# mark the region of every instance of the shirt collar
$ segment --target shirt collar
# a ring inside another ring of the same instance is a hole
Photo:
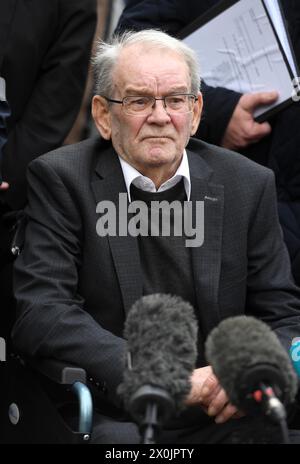
[[[132,183],[137,187],[144,191],[153,192],[161,192],[169,189],[174,186],[183,178],[184,180],[184,185],[188,201],[190,200],[191,188],[190,173],[188,159],[186,152],[186,150],[184,150],[181,162],[174,176],[166,181],[156,190],[155,185],[151,179],[145,176],[144,176],[126,161],[118,155],[122,170],[125,182],[129,200],[131,203],[130,187]]]

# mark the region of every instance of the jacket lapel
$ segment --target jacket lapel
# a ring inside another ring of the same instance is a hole
[[[191,177],[191,201],[204,201],[204,242],[202,246],[191,248],[195,287],[202,333],[206,336],[210,331],[220,321],[218,301],[219,283],[221,265],[223,216],[224,202],[224,190],[223,185],[216,184],[211,180],[213,172],[199,154],[187,150]],[[137,239],[127,234],[126,236],[107,236],[120,286],[125,312],[127,313],[134,302],[142,296],[142,282],[141,267]],[[117,218],[119,214],[119,193],[127,193],[121,167],[116,152],[109,146],[101,155],[96,166],[97,178],[91,183],[97,205],[98,201],[109,200],[116,206]]]
[[[137,239],[129,235],[121,236],[107,236],[119,282],[125,311],[127,313],[134,302],[142,296],[142,286],[141,269]],[[122,171],[117,155],[112,148],[108,148],[100,157],[96,169],[98,179],[91,183],[97,205],[99,201],[108,200],[112,202],[116,206],[117,218],[117,225],[119,214],[119,193],[127,193]],[[128,205],[128,196],[126,196],[126,209]]]
[[[222,239],[224,200],[224,189],[223,185],[217,185],[211,181],[213,172],[204,160],[197,154],[187,150],[188,157],[191,176],[191,198],[192,202],[204,200],[204,241],[202,246],[191,248],[195,287],[202,333],[206,337],[213,327],[218,324],[220,320],[218,300],[220,272],[221,268]]]

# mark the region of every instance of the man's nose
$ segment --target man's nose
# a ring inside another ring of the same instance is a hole
[[[148,118],[149,122],[157,122],[162,123],[169,122],[171,118],[166,107],[165,108],[164,100],[156,100],[151,109],[153,109],[152,110]]]

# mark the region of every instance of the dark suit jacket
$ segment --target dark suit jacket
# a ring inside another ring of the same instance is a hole
[[[7,97],[12,114],[8,121],[8,141],[3,154],[2,178],[10,183],[10,190],[0,193],[0,198],[14,209],[22,208],[26,201],[26,169],[29,162],[38,156],[56,148],[61,145],[72,126],[80,107],[87,75],[89,56],[96,23],[96,0],[0,0],[0,56],[4,51],[4,60],[0,69],[0,73],[7,81]]]
[[[55,357],[84,367],[106,393],[106,400],[117,402],[116,389],[122,378],[124,349],[123,328],[126,315],[131,306],[143,294],[137,237],[99,237],[96,232],[96,223],[100,216],[96,212],[97,202],[108,199],[118,205],[118,194],[126,190],[120,163],[110,143],[96,140],[88,140],[78,144],[62,148],[41,157],[31,163],[28,174],[29,188],[28,224],[24,250],[15,262],[15,293],[18,305],[18,318],[13,331],[13,341],[20,351],[30,356]],[[273,175],[271,171],[256,164],[237,154],[191,139],[187,150],[191,175],[191,201],[203,200],[205,204],[205,237],[203,247],[191,249],[198,310],[204,337],[224,318],[244,313],[254,315],[267,322],[277,333],[287,350],[292,338],[300,334],[300,303],[298,291],[290,279],[290,267],[288,255],[283,243],[277,216]]]

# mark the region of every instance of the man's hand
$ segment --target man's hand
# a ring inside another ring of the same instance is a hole
[[[7,182],[3,181],[0,185],[0,191],[4,191],[8,189],[9,188],[9,184]]]
[[[192,375],[191,380],[192,388],[186,400],[186,405],[192,405],[199,404],[206,413],[210,416],[215,416],[215,423],[222,423],[232,418],[238,418],[243,416],[243,413],[239,411],[236,407],[229,403],[229,400],[224,390],[220,385],[218,380],[213,373],[211,366],[206,366],[206,367],[195,369]]]
[[[268,122],[258,123],[253,119],[253,115],[254,111],[258,106],[275,102],[278,97],[278,93],[273,91],[274,92],[265,92],[249,94],[244,94],[240,99],[234,111],[227,127],[220,146],[233,150],[244,148],[250,144],[258,142],[260,140],[271,132],[271,127]]]

